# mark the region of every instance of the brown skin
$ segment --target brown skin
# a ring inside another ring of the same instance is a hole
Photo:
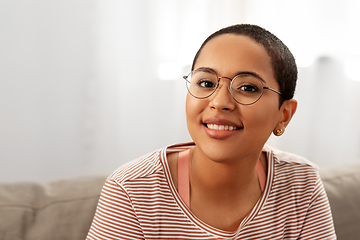
[[[221,230],[235,231],[241,222],[252,209],[260,197],[261,192],[255,167],[259,158],[266,171],[267,167],[266,157],[262,152],[263,147],[270,135],[278,129],[285,129],[296,110],[297,101],[293,99],[285,101],[279,110],[279,95],[266,89],[260,100],[254,104],[246,106],[236,103],[229,92],[230,79],[221,79],[219,88],[211,97],[204,99],[197,99],[188,94],[186,104],[187,123],[189,132],[196,145],[190,152],[190,172],[191,196],[190,203],[193,214],[206,223]],[[223,34],[209,41],[203,48],[195,65],[195,69],[202,67],[210,68],[216,72],[218,76],[233,78],[239,71],[255,72],[265,81],[264,85],[279,91],[279,85],[275,79],[270,58],[263,46],[248,37],[231,34]],[[232,121],[233,125],[242,128],[230,134],[223,136],[216,131],[207,129],[203,124],[209,119]],[[177,188],[177,154],[168,154],[168,160],[173,180]]]

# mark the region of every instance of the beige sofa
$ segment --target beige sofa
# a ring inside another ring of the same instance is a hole
[[[33,183],[6,183],[0,184],[0,240],[18,240],[22,239],[31,240],[81,240],[85,238],[93,217],[101,188],[106,178],[105,176],[94,176],[75,179],[68,179],[45,184]],[[339,240],[351,240],[360,239],[360,165],[349,168],[344,168],[333,170],[323,171],[322,174],[323,181],[328,194],[333,213],[336,231]]]

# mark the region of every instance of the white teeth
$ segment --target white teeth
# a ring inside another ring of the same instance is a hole
[[[218,130],[228,130],[233,131],[231,130],[236,130],[236,127],[225,125],[209,124],[207,124],[207,126],[209,129]]]

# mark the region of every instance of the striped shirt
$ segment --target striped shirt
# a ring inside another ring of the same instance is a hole
[[[237,231],[231,232],[220,230],[206,224],[196,217],[181,199],[172,181],[168,164],[166,158],[166,153],[170,151],[181,151],[191,146],[191,144],[171,146],[157,151],[126,164],[115,171],[107,180],[102,190],[96,212],[87,239],[242,239],[322,239],[336,239],[329,203],[316,166],[312,163],[301,157],[265,146],[263,151],[267,154],[268,167],[266,185],[262,195],[248,216],[243,219]]]

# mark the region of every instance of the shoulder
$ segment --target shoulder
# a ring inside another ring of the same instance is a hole
[[[291,180],[298,182],[298,181],[309,182],[309,181],[314,183],[320,180],[319,174],[319,170],[318,166],[314,163],[303,157],[296,154],[280,150],[269,146],[265,146],[263,151],[267,152],[269,160],[272,162],[273,170],[277,180],[284,178],[284,180],[291,182]]]
[[[112,180],[120,184],[126,182],[146,177],[155,173],[163,169],[163,166],[161,162],[162,154],[165,150],[163,149],[159,149],[131,161],[121,166],[112,173],[108,178],[108,180]]]
[[[318,197],[324,192],[317,165],[303,157],[290,153],[267,147],[267,150],[270,156],[269,173],[271,180],[271,184],[272,194],[285,199],[287,203],[294,202],[300,203],[304,206],[307,206],[314,199]]]
[[[330,210],[326,194],[320,178],[317,165],[303,157],[292,153],[282,151],[265,145],[264,150],[268,155],[269,166],[268,185],[268,192],[267,199],[259,218],[264,219],[271,219],[268,224],[270,229],[272,228],[278,230],[278,226],[283,226],[283,233],[287,232],[303,239],[334,239],[334,233]],[[319,229],[326,229],[320,232]]]
[[[264,151],[273,158],[277,165],[290,165],[312,169],[313,169],[318,172],[318,167],[316,164],[305,158],[296,154],[280,150],[270,146],[266,145],[263,151]]]
[[[156,150],[152,152],[131,161],[121,166],[112,173],[108,178],[108,180],[112,180],[120,184],[131,181],[135,181],[144,178],[153,176],[160,172],[168,172],[167,153],[178,152],[191,147],[194,143],[182,143],[180,144],[170,145],[164,148]]]

